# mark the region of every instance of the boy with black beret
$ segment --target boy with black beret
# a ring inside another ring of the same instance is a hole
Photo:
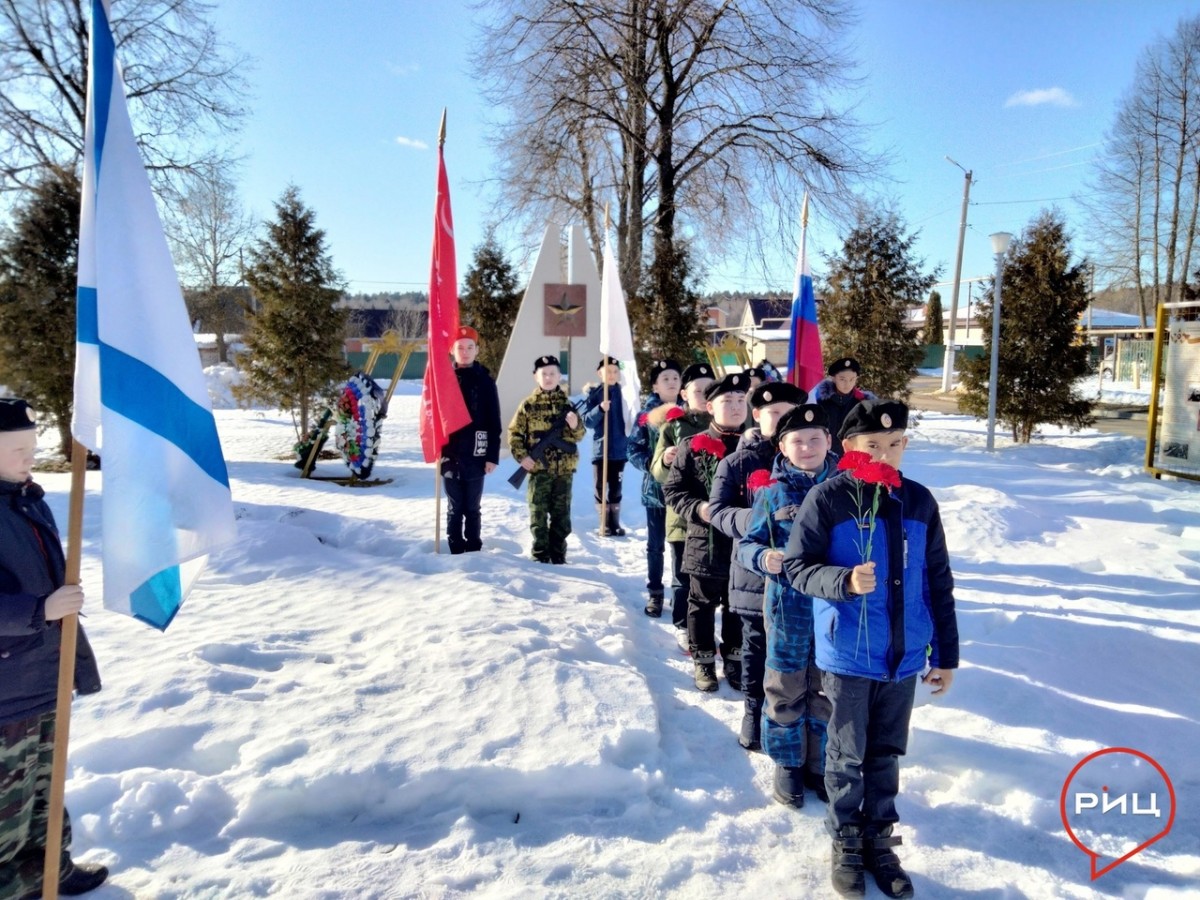
[[[533,366],[535,389],[519,406],[509,425],[509,445],[513,459],[529,473],[527,495],[530,511],[530,527],[533,538],[532,559],[543,563],[562,564],[566,562],[567,537],[571,532],[571,487],[578,460],[577,442],[583,438],[585,430],[567,395],[560,385],[561,373],[558,357],[548,355],[537,358]],[[528,453],[542,437],[559,428],[559,445],[546,447],[542,460],[534,460]]]
[[[756,472],[769,473],[776,455],[773,439],[778,422],[787,412],[806,399],[805,391],[788,383],[766,383],[755,386],[747,397],[754,426],[745,430],[735,451],[720,462],[710,496],[710,512],[713,526],[735,542],[742,537],[750,520],[752,497],[752,478]],[[745,750],[761,750],[761,719],[765,654],[765,638],[763,614],[764,584],[761,576],[742,565],[735,552],[731,561],[728,593],[730,610],[742,620],[742,686],[744,695],[743,714],[738,741]]]
[[[660,485],[665,485],[672,465],[683,444],[689,437],[707,430],[712,416],[707,410],[705,393],[714,380],[713,369],[706,363],[693,363],[685,368],[681,375],[681,396],[685,402],[682,410],[665,404],[649,414],[648,421],[660,429],[650,466],[650,473]],[[683,569],[687,525],[668,503],[666,507],[666,541],[672,552],[672,620],[681,648],[690,653],[687,631],[688,597],[690,593],[690,578]]]
[[[815,657],[831,707],[825,765],[825,786],[829,797],[826,824],[832,838],[832,884],[842,896],[864,897],[866,870],[888,897],[911,897],[914,889],[893,848],[901,843],[892,830],[899,818],[895,802],[899,789],[899,758],[906,750],[917,677],[941,696],[950,688],[960,658],[951,570],[938,505],[928,489],[898,472],[906,445],[907,406],[892,400],[864,400],[849,411],[839,431],[846,453],[838,467],[847,469],[808,492],[789,538],[782,567],[793,588],[814,598]],[[871,513],[873,498],[880,499],[876,513]]]
[[[776,764],[772,794],[779,803],[796,808],[802,808],[806,787],[825,801],[824,762],[829,705],[819,685],[821,676],[814,663],[812,599],[796,590],[782,573],[783,548],[787,546],[797,513],[810,490],[836,473],[836,456],[829,452],[830,441],[825,410],[815,404],[795,406],[776,425],[773,441],[780,451],[774,459],[770,482],[756,492],[750,521],[737,547],[735,558],[765,581],[765,648],[763,748]]]
[[[741,692],[742,635],[740,619],[728,610],[728,584],[732,540],[712,527],[709,500],[719,461],[736,448],[745,423],[748,376],[741,372],[727,375],[711,384],[705,392],[706,405],[711,421],[708,429],[687,439],[680,447],[664,486],[664,497],[687,527],[682,569],[689,577],[687,624],[689,647],[695,667],[694,681],[699,690],[709,692],[717,690],[715,621],[717,610],[721,608],[721,652],[726,679],[734,690]]]
[[[56,724],[56,704],[62,617],[80,612],[84,599],[80,585],[65,585],[65,559],[57,528],[42,488],[31,480],[37,438],[35,415],[25,400],[0,397],[0,897],[35,895],[41,890],[48,822],[48,801]],[[78,895],[94,889],[106,879],[109,870],[100,864],[76,864],[70,859],[71,825],[64,808],[59,894]],[[100,690],[99,674],[92,651],[80,626],[77,645],[75,687],[81,695]]]
[[[840,429],[849,411],[859,402],[869,399],[876,399],[874,394],[859,387],[858,383],[862,370],[860,363],[852,357],[842,357],[831,362],[827,368],[827,377],[813,387],[811,400],[823,407],[827,415],[833,442],[832,452],[840,455],[843,448],[839,437]]]
[[[646,548],[648,601],[644,609],[645,614],[653,618],[661,617],[665,591],[663,580],[667,528],[666,524],[667,512],[661,486],[650,471],[660,432],[668,410],[679,408],[682,368],[674,359],[664,358],[652,363],[650,374],[651,391],[638,417],[635,427],[628,440],[627,448],[629,461],[643,473],[641,499],[646,512],[647,530]],[[654,411],[662,409],[661,416]]]
[[[624,536],[626,532],[620,524],[619,516],[622,497],[623,470],[628,457],[628,447],[625,410],[620,387],[621,372],[619,360],[606,356],[596,365],[600,384],[585,388],[586,398],[583,413],[585,426],[593,431],[594,499],[599,517],[603,516],[599,531],[602,536]],[[604,392],[608,384],[607,399]]]

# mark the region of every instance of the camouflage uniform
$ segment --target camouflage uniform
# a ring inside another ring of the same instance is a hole
[[[48,712],[22,721],[0,725],[0,900],[23,897],[39,891],[44,867],[49,794],[55,729],[55,713]],[[64,807],[60,873],[70,871],[71,828],[68,813]]]
[[[571,532],[570,514],[572,479],[578,463],[578,451],[574,447],[569,451],[549,446],[542,461],[537,462],[528,479],[527,495],[530,511],[530,526],[533,537],[532,557],[538,561],[558,563],[565,562],[567,537]],[[571,403],[562,388],[557,387],[549,392],[537,389],[520,404],[509,425],[509,447],[514,460],[519,461],[529,455],[529,451],[553,426]],[[574,428],[563,426],[561,434],[565,442],[574,445],[584,437],[585,427],[581,418]]]

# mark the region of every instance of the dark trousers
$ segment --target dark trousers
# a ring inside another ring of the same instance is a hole
[[[594,473],[594,503],[619,504],[622,499],[622,476],[626,461],[610,459],[607,463],[607,500],[602,499],[602,492],[604,472],[602,459],[597,459],[593,461]]]
[[[672,580],[671,584],[672,600],[672,619],[674,627],[682,629],[687,627],[690,586],[690,576],[682,570],[682,565],[685,545],[683,541],[669,541],[672,558]]]
[[[572,474],[555,476],[545,472],[534,472],[528,478],[527,496],[530,513],[530,526],[533,539],[532,556],[535,560],[556,563],[566,562],[567,537],[571,532],[571,498]]]
[[[664,594],[663,576],[666,529],[666,507],[649,507],[645,507],[647,526],[646,557],[647,563],[647,580],[646,587],[650,594],[661,598]]]
[[[0,820],[0,898],[14,898],[37,892],[42,880],[49,813],[49,799],[56,715],[48,712],[16,722],[0,725],[0,808],[6,812]],[[64,807],[60,872],[69,872],[70,820]]]
[[[744,613],[738,613],[741,622],[742,644],[742,661],[743,667],[742,676],[743,690],[747,699],[760,700],[764,698],[764,679],[766,655],[766,636],[763,616]]]
[[[822,672],[822,685],[832,706],[827,733],[825,784],[829,797],[826,824],[831,834],[836,835],[846,826],[857,826],[870,835],[900,820],[894,803],[899,790],[899,759],[906,751],[917,676],[899,682],[883,682],[863,677],[838,675]]]
[[[717,648],[715,630],[715,619],[717,610],[722,609],[720,653],[725,660],[740,660],[742,644],[741,623],[740,617],[728,610],[728,578],[709,578],[693,575],[690,579],[687,621],[689,643],[693,658],[698,663],[714,663]]]
[[[484,483],[484,476],[464,478],[452,473],[442,478],[447,499],[447,540],[451,554],[482,550],[480,506]]]

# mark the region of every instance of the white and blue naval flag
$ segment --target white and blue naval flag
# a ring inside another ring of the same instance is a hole
[[[102,553],[104,606],[166,630],[212,551],[234,540],[235,528],[227,470],[186,309],[147,176],[134,138],[110,25],[108,0],[93,0],[78,266],[77,333],[73,435],[84,446],[102,453]]]

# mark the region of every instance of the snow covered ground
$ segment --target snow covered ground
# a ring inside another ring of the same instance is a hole
[[[415,427],[419,385],[403,383],[394,398],[375,475],[392,483],[364,490],[299,479],[286,454],[294,439],[288,415],[223,408],[216,413],[233,483],[240,541],[218,557],[165,635],[100,608],[97,534],[102,473],[89,473],[83,582],[93,592],[86,623],[101,662],[106,689],[75,704],[68,788],[77,857],[108,863],[113,875],[95,899],[156,898],[752,897],[828,897],[828,840],[816,804],[794,812],[770,800],[771,762],[736,745],[741,702],[723,682],[718,694],[698,694],[667,617],[653,621],[642,615],[644,517],[634,503],[622,510],[630,538],[596,539],[588,474],[575,478],[575,528],[566,567],[531,562],[524,497],[506,484],[510,459],[490,479],[484,502],[484,553],[459,556],[433,554],[433,470],[421,462]],[[932,487],[942,506],[956,574],[963,666],[948,697],[933,702],[921,688],[901,780],[902,856],[923,898],[1197,897],[1200,890],[1200,485],[1149,479],[1140,470],[1141,443],[1129,437],[1048,429],[1033,445],[984,451],[984,424],[964,416],[924,413],[915,424],[904,472]],[[1170,835],[1093,882],[1087,858],[1067,837],[1058,809],[1065,778],[1088,752],[1128,746],[1153,756],[1171,776],[1179,803]],[[44,474],[49,500],[65,523],[69,475]],[[317,475],[344,474],[340,462],[321,462]]]

